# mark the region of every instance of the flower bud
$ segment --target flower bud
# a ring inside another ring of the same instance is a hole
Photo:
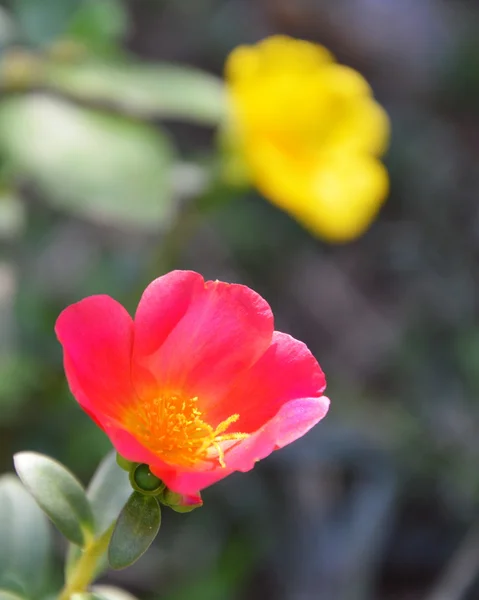
[[[162,503],[169,507],[176,512],[181,513],[188,513],[197,508],[201,507],[203,503],[200,496],[198,495],[188,497],[174,492],[166,488],[159,499]]]
[[[130,472],[136,463],[129,461],[117,453],[116,457],[116,461],[119,467],[125,471]]]
[[[153,474],[147,464],[140,464],[130,471],[130,483],[135,490],[145,495],[158,495],[164,490],[165,486],[161,480]]]

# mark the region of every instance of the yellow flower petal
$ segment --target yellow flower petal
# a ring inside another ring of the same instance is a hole
[[[387,171],[379,161],[366,156],[350,157],[346,161],[331,162],[327,169],[324,165],[316,172],[311,181],[313,194],[310,199],[306,200],[308,208],[301,220],[306,227],[330,241],[337,242],[345,242],[355,239],[365,232],[376,216],[388,192],[389,185]]]
[[[273,72],[292,70],[295,74],[299,71],[312,71],[326,63],[332,62],[334,58],[330,52],[321,45],[294,39],[284,36],[278,35],[267,38],[255,46],[240,46],[233,50],[227,60],[225,68],[226,77],[232,84]]]
[[[350,102],[343,112],[342,116],[331,130],[326,145],[330,147],[330,151],[335,153],[360,152],[369,153],[375,156],[379,156],[386,150],[390,136],[390,130],[389,117],[383,108],[371,98],[363,97]]]
[[[240,46],[232,51],[227,60],[225,67],[225,77],[233,84],[242,81],[257,77],[259,74],[260,62],[260,56],[255,48],[247,46]]]
[[[388,178],[386,169],[379,161],[366,155],[352,154],[325,156],[317,156],[315,161],[303,160],[298,156],[292,161],[272,145],[258,142],[251,153],[254,177],[259,190],[276,205],[291,215],[313,233],[332,242],[345,242],[355,239],[367,229],[377,214],[388,193]]]
[[[241,174],[248,175],[266,197],[300,221],[316,234],[333,241],[346,241],[360,235],[376,215],[387,193],[388,185],[387,173],[376,157],[384,152],[389,138],[389,121],[386,113],[374,99],[369,85],[361,75],[352,69],[335,63],[332,55],[322,46],[284,36],[274,36],[254,46],[237,48],[229,57],[226,67],[230,104],[230,118],[224,129],[230,158],[230,165],[242,165]]]

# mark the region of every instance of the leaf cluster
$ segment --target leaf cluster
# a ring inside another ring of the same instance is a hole
[[[51,532],[46,515],[70,543],[65,568],[65,578],[67,583],[82,556],[89,548],[107,545],[117,520],[110,551],[110,565],[120,569],[135,561],[148,547],[158,531],[161,519],[159,506],[155,498],[142,496],[136,492],[132,494],[127,474],[117,466],[115,452],[111,453],[103,460],[86,490],[73,474],[57,461],[33,452],[23,452],[15,455],[15,466],[20,479],[10,474],[0,477],[0,600],[52,600],[52,591],[48,586],[51,577],[52,557]],[[97,599],[106,600],[132,600],[132,596],[120,590],[102,586],[94,586],[90,592],[72,595],[75,600]],[[101,560],[97,567],[97,576],[108,564]],[[155,505],[151,511],[151,499]]]

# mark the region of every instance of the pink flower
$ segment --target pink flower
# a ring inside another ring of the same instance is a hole
[[[174,271],[153,281],[145,290],[133,319],[119,303],[105,295],[91,296],[65,309],[57,319],[56,332],[64,351],[64,365],[71,391],[82,408],[106,433],[119,454],[131,462],[145,463],[174,492],[183,495],[187,505],[202,502],[197,492],[236,471],[248,471],[259,460],[302,436],[326,415],[330,402],[323,394],[326,384],[322,370],[305,345],[286,334],[273,330],[273,315],[267,302],[246,286],[205,280],[192,271]]]

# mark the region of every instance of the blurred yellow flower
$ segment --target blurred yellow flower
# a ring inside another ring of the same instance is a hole
[[[226,76],[230,102],[230,115],[222,138],[231,155],[227,168],[230,177],[246,176],[272,202],[290,214],[315,234],[335,243],[354,239],[364,232],[376,215],[388,192],[388,173],[377,157],[385,151],[389,136],[389,122],[386,113],[374,99],[370,88],[364,78],[353,69],[337,64],[328,50],[319,45],[283,36],[273,36],[254,46],[240,46],[231,53],[226,63]]]

